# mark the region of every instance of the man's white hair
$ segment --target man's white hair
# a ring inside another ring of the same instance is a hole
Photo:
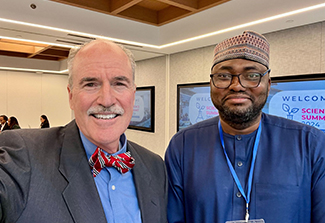
[[[102,39],[97,39],[90,41],[85,43],[85,44],[71,48],[67,61],[68,65],[68,69],[69,73],[68,82],[71,89],[73,86],[73,79],[72,81],[74,61],[75,57],[79,51],[89,44],[94,42],[97,41],[102,41],[108,43],[113,43],[115,44],[123,50],[127,56],[130,62],[132,70],[133,82],[135,81],[135,71],[136,65],[133,53],[128,49],[123,46],[123,45],[115,43],[111,41]]]

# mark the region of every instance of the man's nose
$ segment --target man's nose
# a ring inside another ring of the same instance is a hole
[[[229,85],[229,89],[236,91],[241,91],[245,89],[242,85],[241,86],[240,80],[238,75],[234,76],[233,75],[231,82],[230,87]]]
[[[116,103],[116,97],[115,92],[112,86],[108,83],[102,85],[100,90],[98,94],[99,94],[97,100],[98,104],[99,104],[105,107],[108,107]]]

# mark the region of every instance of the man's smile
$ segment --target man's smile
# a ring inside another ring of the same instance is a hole
[[[110,120],[111,119],[115,118],[121,114],[89,114],[92,116],[98,119]]]

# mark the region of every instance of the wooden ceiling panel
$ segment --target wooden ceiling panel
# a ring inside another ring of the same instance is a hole
[[[3,43],[10,43],[24,45],[39,47],[45,47],[48,45],[40,43],[30,42],[15,40],[8,39],[2,38],[1,40],[0,38],[0,42]]]
[[[158,0],[160,1],[170,5],[184,9],[190,11],[196,11],[198,8],[198,0]]]
[[[205,10],[209,8],[214,7],[216,6],[224,3],[229,1],[231,0],[199,0],[198,3],[198,9],[201,11]]]
[[[160,1],[152,0],[144,0],[138,3],[138,5],[142,7],[150,9],[156,11],[160,11],[164,9],[169,7],[170,5]]]
[[[121,12],[141,2],[141,0],[110,0],[111,8],[111,13],[114,15],[116,15]]]
[[[6,51],[16,52],[29,53],[34,53],[38,48],[33,47],[35,46],[28,45],[24,45],[12,43],[8,43],[2,42],[0,40],[0,49]]]
[[[64,51],[51,48],[47,49],[39,53],[40,55],[44,55],[56,57],[63,58],[67,58],[69,54],[69,51]]]
[[[87,9],[112,15],[153,25],[157,26],[161,26],[201,11],[218,5],[226,2],[231,0],[50,0],[57,2]]]
[[[35,59],[48,60],[55,61],[59,61],[63,59],[59,57],[55,57],[51,55],[52,56],[41,55],[37,55],[33,57]]]
[[[143,22],[150,24],[157,24],[158,22],[158,15],[157,11],[152,10],[147,8],[142,7],[138,5],[135,5],[119,13],[118,15],[124,18],[132,19],[133,20]]]
[[[19,41],[7,39],[0,39],[0,55],[6,56],[19,57],[39,59],[48,60],[55,60],[57,61],[62,60],[67,58],[69,53],[70,48],[60,47],[36,43],[23,41]]]
[[[0,55],[3,56],[19,57],[27,58],[29,54],[27,53],[15,52],[3,50],[0,49]]]
[[[111,1],[107,0],[50,0],[52,1],[65,4],[72,6],[79,7],[90,10],[105,13],[110,13],[111,9],[110,10]]]
[[[164,9],[160,11],[159,10],[158,16],[159,24],[165,24],[170,22],[184,17],[189,13],[190,13],[189,11],[184,9],[172,6],[168,6],[170,7]]]

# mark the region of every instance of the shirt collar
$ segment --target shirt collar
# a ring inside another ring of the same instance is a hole
[[[79,131],[82,143],[85,149],[85,151],[87,155],[87,159],[91,158],[90,157],[95,151],[97,147],[96,145],[89,141],[79,129]],[[110,155],[117,155],[126,152],[127,139],[125,134],[124,133],[120,136],[119,143],[119,149],[116,153],[112,154],[109,154]],[[103,150],[104,153],[108,155],[108,154],[108,153]]]

